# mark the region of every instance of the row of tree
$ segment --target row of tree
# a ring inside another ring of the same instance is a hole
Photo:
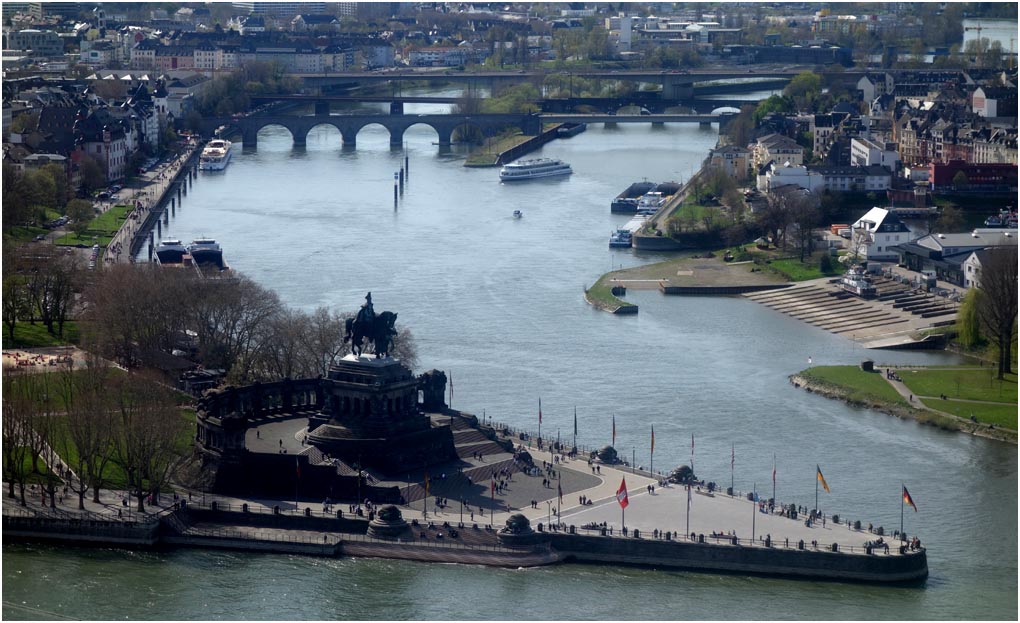
[[[18,324],[41,322],[50,334],[57,337],[63,337],[65,323],[73,314],[77,293],[81,290],[85,276],[77,256],[63,253],[59,248],[49,245],[36,245],[19,247],[5,244],[3,252],[3,284],[2,317],[10,338],[14,340]]]
[[[5,373],[3,409],[3,454],[9,495],[25,506],[26,484],[40,476],[44,499],[54,508],[61,480],[78,498],[78,507],[83,510],[85,497],[91,491],[93,502],[100,502],[100,490],[111,486],[123,486],[136,501],[136,510],[144,511],[144,500],[166,488],[175,470],[187,456],[179,444],[187,429],[171,391],[158,383],[136,374],[126,374],[107,365],[93,355],[84,369],[44,373]],[[118,467],[123,479],[113,478],[114,466]]]
[[[179,351],[208,368],[226,369],[230,381],[238,384],[322,375],[332,361],[350,352],[350,345],[344,342],[345,322],[350,316],[322,307],[310,313],[286,307],[275,293],[242,276],[226,279],[203,279],[190,271],[162,270],[151,265],[116,265],[105,270],[85,292],[85,311],[82,331],[84,343],[92,350],[130,369],[161,367],[168,353]],[[418,364],[411,331],[401,328],[394,340],[394,354],[412,369]]]

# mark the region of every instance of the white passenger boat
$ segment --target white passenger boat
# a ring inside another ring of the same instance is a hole
[[[232,143],[223,139],[214,139],[208,143],[201,153],[199,167],[200,170],[221,170],[225,169],[230,160]]]
[[[545,158],[526,160],[507,164],[501,170],[499,175],[501,181],[518,181],[546,177],[570,175],[572,171],[570,165],[557,159]]]

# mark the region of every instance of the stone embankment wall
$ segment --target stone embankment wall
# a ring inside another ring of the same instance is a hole
[[[566,561],[606,564],[624,564],[692,570],[717,571],[818,579],[889,583],[914,581],[928,577],[926,553],[922,551],[905,555],[854,554],[826,551],[767,548],[631,538],[619,538],[562,534],[549,534],[553,547],[564,555]]]

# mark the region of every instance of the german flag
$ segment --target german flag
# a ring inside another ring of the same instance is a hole
[[[913,508],[916,513],[918,510],[908,491],[905,486],[902,486],[902,496],[903,502]]]
[[[816,465],[816,478],[821,484],[826,493],[830,493],[830,489],[821,471],[820,472],[820,467]]]

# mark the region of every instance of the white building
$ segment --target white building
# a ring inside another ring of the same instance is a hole
[[[882,142],[882,143],[866,138],[852,138],[851,143],[851,164],[860,167],[868,167],[874,165],[885,167],[891,171],[896,171],[900,164],[900,160],[896,143]]]
[[[764,169],[764,174],[759,174],[757,182],[757,189],[764,192],[770,192],[774,189],[785,186],[794,185],[812,192],[822,190],[825,186],[825,178],[820,174],[809,170],[804,166],[787,162],[782,165],[777,165],[773,163]]]
[[[893,213],[886,209],[875,207],[870,210],[853,224],[851,228],[851,245],[859,260],[894,261],[898,258],[897,250],[891,249],[896,245],[909,242],[915,238],[909,229]]]

